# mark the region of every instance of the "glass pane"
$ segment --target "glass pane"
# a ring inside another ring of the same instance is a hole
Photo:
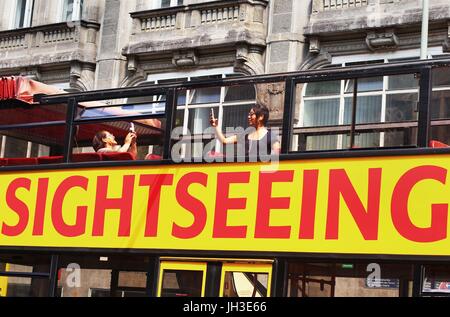
[[[134,115],[155,114],[163,114],[165,111],[165,102],[148,102],[150,103],[142,104],[126,105],[114,107],[95,107],[91,108],[85,107],[79,107],[78,118],[83,119],[101,117],[107,117],[130,116]]]
[[[240,105],[238,106],[227,106],[223,107],[223,119],[222,130],[226,132],[226,128],[231,127],[235,128],[237,127],[248,128],[248,114],[251,109],[254,105]]]
[[[305,93],[305,97],[323,96],[326,95],[336,95],[340,94],[341,81],[325,81],[323,82],[318,82],[308,83],[306,87]]]
[[[412,265],[404,264],[362,263],[306,263],[294,260],[289,262],[286,284],[288,288],[287,293],[287,297],[387,297],[412,296],[412,289],[413,269]],[[371,274],[374,264],[381,274],[378,276]]]
[[[191,95],[191,104],[215,103],[220,103],[220,96],[221,88],[219,87],[212,87],[210,88],[204,88],[193,90],[190,91]]]
[[[372,123],[381,122],[381,106],[382,96],[358,96],[357,100],[356,119],[356,124]],[[353,99],[354,98],[350,97],[345,99],[344,120],[344,124],[351,124],[352,116]]]
[[[395,130],[393,129],[387,130],[383,132],[384,140],[384,147],[412,146],[417,145],[417,128],[404,128]]]
[[[48,297],[49,285],[47,278],[23,277],[6,277],[0,276],[0,297]],[[10,272],[26,274],[27,273],[48,273],[50,270],[50,258],[51,257],[33,254],[16,254],[10,255],[5,254],[0,256],[0,272]]]
[[[62,121],[66,121],[66,110],[68,108],[64,105],[29,105],[27,103],[25,108],[21,107],[12,107],[4,106],[0,107],[0,125],[24,124],[31,123]]]
[[[219,103],[220,101],[221,87],[210,87],[206,88],[202,88],[190,90],[190,104],[214,103]],[[210,76],[206,76],[194,77],[190,79],[193,81],[205,81],[218,79],[222,78],[222,75],[212,75]]]
[[[191,133],[196,134],[202,134],[206,129],[210,127],[210,118],[211,108],[207,107],[203,108],[193,108],[189,109],[188,129],[189,129]],[[214,112],[217,118],[219,111],[219,107],[213,107]]]
[[[409,89],[418,88],[419,86],[419,80],[416,74],[404,74],[406,75],[401,75],[389,76],[388,79],[388,89],[390,90],[405,89]]]
[[[27,157],[28,141],[19,139],[12,137],[6,137],[4,158],[10,158]]]
[[[176,113],[175,126],[176,127],[183,127],[184,122],[184,118],[185,110],[183,109],[177,109]]]
[[[430,104],[431,110],[431,118],[434,119],[443,119],[450,118],[450,90],[446,90],[442,91],[432,91],[431,106]]]
[[[304,103],[304,117],[303,126],[305,127],[322,126],[337,125],[339,121],[339,98],[334,99],[312,100],[306,100]]]
[[[158,83],[159,84],[172,84],[176,83],[187,82],[188,80],[188,78],[176,78],[172,79],[159,80]],[[178,101],[177,105],[185,105],[186,103],[186,90],[182,89],[184,90],[178,90],[177,95],[178,93]],[[161,101],[165,101],[166,95],[162,96],[157,100]]]
[[[432,83],[434,89],[434,87],[443,86],[450,86],[450,67],[442,67],[440,68],[434,68],[432,72]]]
[[[431,140],[435,140],[443,143],[444,144],[450,145],[450,125],[442,125],[440,126],[432,126],[431,129]]]
[[[104,131],[104,138],[108,135],[112,135],[116,144],[110,144],[114,141],[107,140],[100,144],[100,138],[99,140],[97,148],[113,147],[111,151],[118,151],[124,144],[125,138],[129,132],[130,122],[126,121],[114,121],[112,122],[105,122],[79,125],[77,129],[73,153],[77,153],[76,149],[78,148],[87,147],[91,149],[91,152],[94,152],[93,144],[93,140],[97,133]],[[147,147],[151,145],[162,145],[163,141],[165,120],[153,119],[139,119],[133,121],[135,129],[137,135],[136,144],[139,147]],[[83,161],[95,159],[93,156],[85,155],[87,156],[78,156],[78,159]],[[147,153],[137,151],[137,159],[144,159]],[[109,145],[105,144],[109,141]]]
[[[236,85],[238,86],[233,86],[225,87],[225,97],[224,101],[227,102],[239,101],[246,100],[255,100],[256,96],[255,87],[252,85]]]
[[[168,270],[164,270],[163,275],[163,280],[162,284],[161,297],[200,297],[202,294],[203,271],[190,271]]]
[[[268,273],[260,273],[238,272],[226,272],[224,284],[223,297],[267,297]]]
[[[450,294],[450,269],[448,265],[427,265],[424,269],[424,273],[425,277],[423,282],[422,291],[425,293],[433,293]]]
[[[380,133],[357,133],[359,132],[355,133],[355,139],[354,143],[353,148],[366,148],[379,147],[380,145]],[[344,135],[343,140],[342,148],[349,148],[350,144],[350,136],[348,135]]]
[[[6,136],[5,141],[4,158],[18,158],[47,156],[50,152],[53,155],[63,155],[64,139],[66,130],[65,125],[58,125],[60,126],[55,126],[32,128],[25,128],[0,131],[2,135]],[[30,146],[29,148],[29,142],[31,142]]]
[[[337,149],[337,145],[338,135],[315,135],[311,136],[307,136],[306,139],[306,150],[308,151],[323,150],[332,150]]]
[[[60,278],[58,281],[58,285],[62,290],[61,297],[111,297],[111,293],[110,289],[111,285],[111,277],[112,269],[85,268],[77,264],[79,263],[75,261],[66,266],[59,269]]]
[[[383,77],[371,77],[367,78],[358,78],[358,92],[372,91],[376,91],[384,89],[383,88]],[[353,92],[354,85],[354,81],[355,80],[351,79],[345,81],[345,91],[346,93]]]
[[[408,93],[404,94],[395,94],[387,96],[386,105],[386,122],[395,122],[410,121],[417,120],[418,116],[418,112],[415,110],[417,109],[418,95],[417,93]]]

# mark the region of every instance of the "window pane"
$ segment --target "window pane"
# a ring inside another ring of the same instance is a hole
[[[48,122],[63,121],[65,122],[66,118],[66,114],[67,106],[62,104],[54,105],[30,105],[26,104],[26,107],[24,111],[23,104],[19,105],[21,106],[16,107],[6,106],[0,107],[0,125],[7,125],[20,124],[35,123]]]
[[[323,81],[325,82],[320,82],[308,83],[306,89],[305,93],[305,97],[321,96],[326,95],[336,95],[340,93],[341,82],[339,81]]]
[[[65,128],[64,124],[59,126],[31,128],[26,128],[5,130],[0,133],[6,136],[4,158],[23,158],[27,157],[28,151],[28,142],[32,142],[29,157],[47,156],[50,152],[53,155],[63,155],[62,153],[64,146]]]
[[[418,94],[414,93],[408,93],[406,94],[396,94],[387,96],[386,107],[386,122],[395,122],[410,121],[417,120],[418,114],[416,111],[418,99]]]
[[[225,87],[225,102],[239,101],[244,100],[255,100],[256,96],[255,89],[255,87],[251,85],[237,85],[239,86],[235,86]]]
[[[161,297],[200,297],[202,291],[203,271],[188,271],[168,270],[164,270],[163,277],[163,281],[161,293]]]
[[[357,100],[356,119],[356,124],[372,123],[381,122],[381,104],[382,96],[358,96]],[[345,98],[344,124],[351,124],[352,116],[353,98]]]
[[[185,78],[179,78],[160,80],[159,79],[158,84],[172,84],[184,82],[187,82],[188,79],[184,77]],[[178,101],[177,105],[185,105],[186,103],[186,90],[178,90],[177,95],[178,93]],[[161,101],[165,101],[166,100],[166,96],[160,96],[162,97],[157,100]]]
[[[450,86],[450,67],[443,67],[439,68],[434,68],[432,72],[432,83],[433,87],[442,86]]]
[[[210,114],[211,108],[207,107],[203,108],[193,108],[189,109],[188,129],[189,129],[191,133],[196,134],[202,134],[204,130],[210,127]],[[217,118],[219,111],[219,107],[213,107],[214,112]]]
[[[339,99],[334,99],[312,100],[306,100],[304,103],[304,117],[303,126],[306,127],[320,126],[337,125],[339,121]]]
[[[354,143],[353,148],[366,148],[379,147],[380,145],[380,133],[357,133],[359,132],[355,133],[355,139]],[[349,148],[350,146],[350,136],[348,135],[344,135],[343,140],[342,148]]]
[[[370,77],[368,78],[358,78],[358,92],[373,91],[382,90],[383,86],[383,77]],[[354,84],[354,80],[352,79],[350,80],[346,80],[345,85],[345,91],[346,93],[351,92],[353,92]]]
[[[4,157],[7,158],[12,158],[27,157],[28,141],[19,139],[12,137],[6,137],[5,150]]]
[[[194,89],[190,91],[191,96],[190,97],[191,99],[190,104],[213,103],[219,103],[220,101],[221,87],[210,87],[204,88]],[[210,76],[206,76],[194,77],[190,79],[193,81],[205,81],[218,79],[222,78],[222,75],[211,75]]]
[[[161,102],[150,102],[146,104],[137,104],[123,105],[115,107],[95,107],[89,108],[79,107],[79,118],[83,119],[84,118],[108,117],[127,116],[135,115],[152,114],[160,114],[165,112],[165,103]]]
[[[425,293],[433,293],[450,294],[450,268],[446,265],[428,265],[424,267],[425,277],[423,282],[422,291]]]
[[[394,130],[394,129],[387,130],[383,132],[384,138],[384,146],[387,147],[410,146],[409,145],[413,146],[417,144],[417,128],[413,127],[414,128],[406,128]]]
[[[191,104],[215,103],[220,103],[220,87],[213,87],[211,88],[204,88],[193,90],[190,91],[191,95]]]
[[[433,91],[431,101],[431,118],[434,119],[441,119],[450,118],[450,90],[446,90],[442,91]]]
[[[94,153],[93,143],[93,139],[96,134],[101,131],[106,131],[108,135],[112,135],[117,144],[113,146],[113,150],[118,150],[124,143],[124,141],[129,131],[130,123],[129,121],[115,121],[111,122],[106,122],[78,125],[77,130],[73,153],[79,153],[76,148],[87,147]],[[163,145],[165,120],[153,119],[140,119],[136,120],[133,120],[137,137],[137,147],[147,147],[153,145]],[[137,159],[144,159],[147,153],[138,151],[138,155]],[[83,161],[90,160],[89,156],[77,158]],[[106,147],[106,144],[98,144],[98,148]],[[96,158],[95,155],[90,157]]]
[[[445,144],[450,145],[450,125],[442,125],[440,126],[432,126],[431,129],[431,139],[434,140],[439,141]]]
[[[337,148],[337,145],[338,135],[315,135],[311,136],[307,136],[306,139],[306,150],[308,151],[323,150],[332,150]]]
[[[419,84],[419,82],[418,77],[414,74],[407,74],[403,75],[389,76],[388,81],[388,89],[390,90],[405,89],[409,89],[418,88]]]
[[[228,285],[228,287],[224,288],[222,296],[225,297],[267,297],[268,274],[266,273],[233,272],[225,272],[225,285]]]
[[[184,123],[184,118],[185,110],[183,109],[178,109],[176,112],[175,127],[183,127]]]
[[[248,127],[248,114],[251,109],[253,105],[241,105],[237,106],[227,106],[223,107],[223,120],[222,129],[224,130],[229,127],[240,127],[244,128],[244,129]]]
[[[26,277],[6,277],[0,276],[0,296],[13,297],[48,297],[49,285],[47,278]],[[24,274],[31,273],[49,273],[50,269],[50,257],[41,255],[31,254],[4,254],[0,256],[0,272],[11,272]]]

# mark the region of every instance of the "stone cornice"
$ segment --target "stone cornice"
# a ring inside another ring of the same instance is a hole
[[[98,30],[100,29],[100,24],[95,22],[80,20],[81,21],[65,22],[55,23],[29,27],[28,28],[12,29],[8,30],[0,31],[0,37],[10,35],[16,35],[20,34],[33,33],[43,31],[49,31],[57,29],[68,28],[72,28],[78,26],[78,25],[82,27],[88,28],[92,28]]]
[[[260,5],[266,7],[268,6],[268,0],[220,0],[216,1],[201,3],[171,7],[156,9],[140,11],[133,12],[129,13],[132,18],[143,18],[155,16],[175,14],[179,12],[189,11],[194,10],[203,10],[213,8],[226,7],[243,4],[247,3],[251,5]]]

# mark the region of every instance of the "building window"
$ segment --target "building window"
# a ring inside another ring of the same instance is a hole
[[[83,5],[84,0],[63,0],[63,12],[62,21],[76,21],[81,20],[81,17]]]
[[[16,11],[15,13],[13,27],[16,28],[23,28],[30,27],[32,19],[34,3],[34,0],[17,0],[16,5]]]
[[[244,129],[248,126],[247,119],[248,112],[255,103],[256,97],[256,91],[254,85],[239,85],[241,86],[219,87],[211,87],[179,91],[178,96],[178,103],[175,126],[182,127],[184,135],[202,135],[210,126],[209,118],[212,108],[218,120],[219,125],[225,133],[228,128],[244,127]],[[176,73],[153,75],[148,76],[148,83],[159,84],[164,84],[188,81],[211,80],[230,77],[239,75],[233,73],[233,68],[225,68],[206,70],[201,70],[188,73]],[[193,143],[192,156],[197,157],[201,157],[205,143],[209,143],[212,140],[206,139]],[[222,145],[218,141],[215,148],[217,152],[222,150]],[[164,111],[163,107],[158,111]]]
[[[155,9],[160,8],[173,7],[183,5],[183,0],[153,0],[153,6]]]

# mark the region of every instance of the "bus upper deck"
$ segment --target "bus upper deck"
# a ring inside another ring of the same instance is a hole
[[[172,146],[180,140],[189,144],[187,151],[192,157],[184,162],[202,162],[203,151],[209,143],[213,143],[208,152],[226,154],[225,146],[214,141],[214,131],[209,128],[209,112],[211,108],[219,115],[219,122],[225,132],[227,128],[233,133],[238,127],[247,128],[246,113],[257,100],[269,105],[272,114],[268,124],[278,132],[282,147],[281,158],[359,155],[366,150],[379,156],[379,149],[424,149],[433,146],[445,147],[450,141],[447,131],[448,125],[448,60],[436,60],[423,62],[408,62],[384,65],[373,65],[273,75],[212,79],[86,92],[35,96],[39,103],[27,103],[16,100],[2,100],[0,130],[3,136],[8,137],[21,148],[16,151],[4,149],[2,158],[11,158],[0,163],[6,165],[35,164],[33,158],[44,156],[37,164],[103,160],[100,156],[89,154],[77,155],[82,152],[92,152],[92,138],[99,130],[108,129],[122,141],[130,122],[136,123],[140,149],[137,159],[142,161],[150,151],[155,155],[147,157],[158,160],[170,161],[173,155]],[[32,160],[13,160],[20,157],[28,157]]]
[[[102,296],[102,289],[112,296],[131,296],[135,293],[158,296],[311,296],[315,294],[344,295],[346,289],[356,288],[358,293],[409,295],[449,294],[442,286],[448,279],[449,244],[447,171],[450,167],[450,60],[433,60],[247,77],[214,78],[99,91],[35,96],[36,104],[9,99],[0,101],[1,168],[0,200],[5,202],[0,213],[0,289],[23,277],[32,278],[27,289],[56,296],[59,285],[76,270],[99,270],[109,287],[97,282],[89,287],[90,295]],[[281,154],[266,161],[239,156],[235,147],[221,145],[208,125],[211,108],[217,114],[221,128],[229,134],[245,131],[247,114],[257,101],[267,104],[271,111],[269,125],[281,140]],[[100,130],[110,131],[122,144],[132,121],[139,137],[137,157],[123,153],[96,153],[92,147],[92,137]],[[382,270],[383,278],[375,278],[375,288],[363,281],[369,267]],[[76,292],[73,288],[61,286],[60,292]],[[16,289],[9,293],[20,294],[20,282]]]

